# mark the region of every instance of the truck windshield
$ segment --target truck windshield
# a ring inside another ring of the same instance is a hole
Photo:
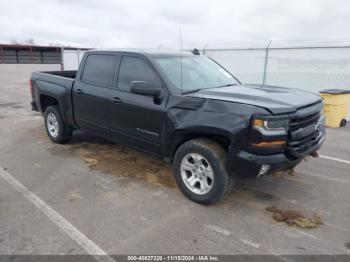
[[[155,58],[158,64],[175,87],[180,90],[182,89],[182,93],[197,91],[204,89],[220,87],[238,84],[238,82],[232,75],[219,65],[207,57],[203,56],[185,56],[181,57],[175,56],[177,57],[159,57]],[[181,59],[182,61],[182,78],[181,75]]]

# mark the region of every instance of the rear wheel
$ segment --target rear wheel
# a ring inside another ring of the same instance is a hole
[[[48,137],[55,143],[64,143],[70,140],[70,139],[72,135],[72,128],[65,124],[63,120],[62,119],[58,106],[54,105],[55,106],[50,106],[45,110],[44,119],[45,126]]]
[[[347,123],[347,120],[346,119],[342,119],[340,123],[340,127],[345,127]]]
[[[215,142],[208,139],[194,139],[183,144],[177,151],[174,160],[174,173],[176,181],[181,191],[190,199],[201,204],[210,204],[219,200],[231,191],[233,184],[233,178],[228,173],[225,165],[227,153],[225,151],[220,145]]]

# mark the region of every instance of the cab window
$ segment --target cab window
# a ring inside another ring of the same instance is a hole
[[[112,55],[92,54],[87,57],[83,71],[82,75],[81,80],[87,83],[95,84],[103,86],[111,86],[113,82],[114,75],[115,57]]]
[[[118,82],[117,88],[128,91],[130,90],[130,85],[132,81],[147,81],[156,82],[157,78],[152,68],[143,60],[139,58],[134,57],[124,56],[121,62],[119,71]]]

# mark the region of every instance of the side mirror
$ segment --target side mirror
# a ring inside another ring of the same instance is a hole
[[[147,81],[132,81],[130,85],[130,90],[132,93],[149,96],[159,97],[162,91],[162,89],[160,85],[153,82]]]

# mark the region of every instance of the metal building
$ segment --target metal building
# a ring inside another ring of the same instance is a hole
[[[11,64],[62,64],[62,47],[54,46],[47,46],[25,45],[20,45],[0,44],[0,63]],[[64,50],[80,50],[80,49],[72,47],[65,47]]]
[[[61,64],[61,52],[60,47],[39,46],[19,45],[14,45],[0,44],[0,63],[13,64],[17,63],[30,64],[32,63],[37,64]]]

